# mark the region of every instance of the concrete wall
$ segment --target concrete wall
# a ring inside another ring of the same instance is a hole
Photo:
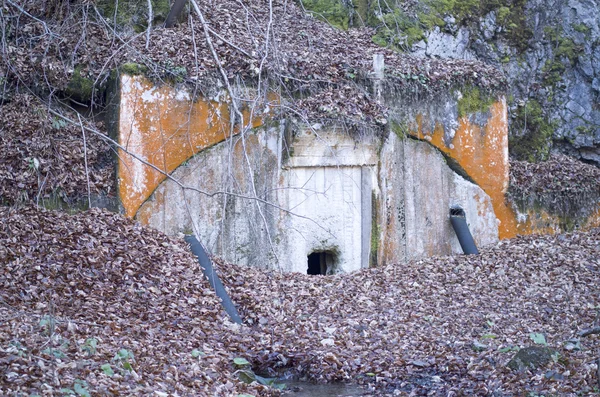
[[[254,266],[280,268],[286,271],[307,272],[307,255],[326,250],[334,255],[334,266],[330,272],[357,270],[372,263],[393,263],[426,256],[461,251],[448,219],[449,207],[456,204],[464,206],[476,242],[481,246],[495,243],[497,239],[497,223],[489,197],[479,187],[456,174],[448,167],[442,154],[428,143],[406,138],[402,140],[392,133],[384,142],[377,140],[358,142],[335,129],[311,130],[305,127],[297,127],[296,137],[286,144],[281,128],[261,129],[250,135],[223,142],[195,156],[171,175],[183,184],[192,188],[186,191],[173,181],[164,181],[138,212],[139,220],[169,234],[193,231],[195,226],[202,241],[212,253],[232,262]],[[253,197],[254,191],[249,184],[250,174],[261,177],[254,180],[257,196],[273,205],[239,196]],[[237,196],[219,195],[210,197],[198,191],[213,192],[228,190]],[[287,145],[291,150],[291,155],[280,149]]]
[[[480,111],[459,118],[457,109],[461,93],[457,91],[430,101],[405,100],[397,95],[382,98],[389,107],[391,128],[386,136],[349,137],[341,128],[270,122],[270,127],[262,127],[262,118],[254,117],[252,132],[241,135],[230,124],[226,97],[191,99],[189,92],[168,86],[156,87],[142,77],[121,76],[119,140],[129,153],[121,150],[119,162],[119,192],[126,214],[167,233],[195,232],[212,253],[233,262],[261,267],[306,272],[308,254],[324,251],[332,253],[335,264],[329,271],[351,271],[370,265],[399,262],[431,255],[461,252],[448,218],[449,208],[456,204],[464,207],[476,244],[483,246],[514,234],[519,224],[516,213],[505,203],[508,173],[506,104],[503,97]]]

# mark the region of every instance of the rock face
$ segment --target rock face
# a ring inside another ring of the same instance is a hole
[[[600,12],[600,5],[597,1],[563,0],[528,0],[520,11],[525,17],[519,33],[506,34],[511,27],[502,21],[502,8],[490,12],[458,29],[448,24],[426,33],[426,40],[413,44],[412,51],[420,55],[445,58],[479,59],[491,63],[504,70],[510,83],[509,96],[510,129],[514,145],[512,154],[521,159],[532,160],[546,159],[553,142],[553,148],[600,165],[600,110],[597,105],[600,99],[600,27],[597,22],[597,16]]]

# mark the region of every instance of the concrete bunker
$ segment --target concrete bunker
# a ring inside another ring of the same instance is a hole
[[[322,251],[315,251],[311,253],[307,256],[307,275],[330,275],[336,273],[336,268],[337,256],[334,251],[324,250]]]
[[[211,119],[211,123],[171,126],[162,107],[167,107],[175,115],[180,109],[199,108],[192,119],[206,120],[206,116],[218,113],[220,102],[192,101],[186,91],[165,87],[160,91],[141,78],[123,76],[121,82],[119,141],[127,144],[127,149],[152,164],[164,164],[172,180],[124,153],[119,166],[119,192],[124,211],[141,222],[171,235],[192,229],[210,253],[237,264],[313,274],[329,274],[354,271],[368,266],[398,263],[427,256],[463,252],[448,219],[448,207],[459,203],[471,222],[470,226],[478,247],[498,241],[498,224],[491,197],[485,189],[455,173],[447,164],[443,156],[475,158],[471,167],[463,167],[469,175],[493,174],[497,183],[489,188],[485,180],[477,182],[504,200],[502,188],[507,185],[506,106],[502,97],[491,107],[486,128],[471,124],[468,118],[462,118],[453,136],[447,135],[440,120],[447,116],[446,108],[456,106],[457,99],[450,93],[431,104],[413,103],[406,105],[389,100],[393,121],[404,119],[408,133],[400,133],[391,127],[386,131],[368,131],[351,137],[342,124],[308,124],[292,118],[256,127],[246,135],[227,137],[230,126]],[[173,137],[157,151],[163,131],[166,127],[177,129],[166,131]],[[491,161],[486,156],[489,151],[501,153]],[[225,192],[217,195],[207,195],[202,192]],[[428,124],[437,126],[433,132],[427,129]],[[454,153],[462,148],[470,153]],[[259,201],[244,198],[259,196]],[[429,123],[419,122],[430,117]],[[496,168],[485,168],[492,163]]]

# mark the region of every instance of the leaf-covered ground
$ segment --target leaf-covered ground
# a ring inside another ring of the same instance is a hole
[[[510,164],[510,181],[509,198],[522,207],[529,208],[535,208],[540,206],[560,216],[570,216],[576,219],[584,219],[598,209],[600,205],[600,168],[587,164],[569,156],[557,154],[552,154],[547,161],[532,163],[522,161],[512,160]]]
[[[5,3],[0,21],[9,32],[6,38],[8,45],[0,75],[12,86],[22,82],[30,86],[36,85],[51,92],[64,90],[75,75],[90,79],[98,93],[108,77],[110,70],[127,62],[134,62],[146,66],[144,73],[154,78],[196,83],[204,81],[200,86],[214,85],[213,77],[221,65],[231,82],[270,82],[271,89],[281,93],[286,105],[309,119],[341,117],[355,123],[379,124],[385,117],[385,112],[368,93],[369,89],[356,83],[359,77],[368,75],[372,70],[374,53],[385,55],[386,74],[400,90],[407,92],[429,92],[446,91],[455,85],[470,84],[492,90],[502,88],[505,82],[503,75],[496,69],[479,61],[417,58],[377,46],[370,37],[375,33],[369,29],[339,30],[306,14],[293,0],[253,0],[249,1],[223,0],[218,2],[199,0],[198,5],[204,15],[218,61],[214,57],[205,37],[205,30],[196,16],[170,29],[155,26],[148,38],[114,24],[114,14],[107,14],[95,1],[74,1],[50,7],[42,0],[26,0],[19,6],[12,2]],[[301,94],[320,95],[321,106],[313,102],[294,101]]]
[[[89,194],[93,196],[114,196],[115,192],[114,164],[113,154],[108,144],[102,141],[97,134],[86,133],[85,140],[80,126],[69,124],[51,114],[34,95],[21,94],[14,97],[10,103],[1,105],[0,118],[0,156],[2,160],[0,168],[0,204],[5,205],[27,202],[49,205],[58,198],[74,206],[87,198],[89,180]],[[99,123],[93,123],[88,120],[82,120],[82,124],[102,130],[103,126]],[[77,121],[77,115],[73,112],[67,115]]]
[[[217,267],[244,320],[244,326],[230,324],[184,243],[109,212],[93,210],[73,216],[30,208],[14,209],[0,208],[0,395],[54,395],[89,392],[93,395],[194,395],[221,396],[278,394],[264,386],[240,383],[233,359],[246,358],[255,372],[299,375],[318,381],[359,382],[374,395],[507,396],[590,396],[597,392],[596,360],[600,354],[598,335],[578,337],[580,331],[600,324],[600,230],[547,237],[525,237],[503,242],[477,256],[441,257],[333,276],[270,273],[219,263]],[[547,343],[561,354],[556,361],[541,369],[516,373],[505,367],[517,348],[534,344],[530,334],[543,334]]]

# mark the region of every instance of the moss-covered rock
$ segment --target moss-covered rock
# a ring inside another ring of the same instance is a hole
[[[552,137],[555,127],[553,123],[547,120],[541,105],[538,101],[531,99],[522,106],[518,107],[515,113],[515,118],[512,124],[512,133],[509,143],[509,149],[512,156],[518,160],[525,160],[531,162],[543,161],[548,158],[552,144]]]
[[[82,66],[77,66],[74,70],[70,80],[65,90],[65,94],[71,99],[75,101],[83,103],[87,103],[91,101],[93,97],[94,91],[94,82],[92,79],[88,78],[82,76]]]
[[[534,369],[542,367],[553,361],[553,357],[557,358],[558,353],[554,349],[544,346],[531,346],[522,349],[513,357],[507,365],[509,368],[515,371],[523,371],[527,369]]]
[[[148,16],[148,9],[147,0],[98,0],[97,3],[98,8],[106,19],[110,21],[116,20],[116,24],[122,28],[131,28],[136,32],[142,32],[147,28]],[[170,5],[169,0],[151,0],[153,17],[152,25],[157,25],[164,22],[170,10]]]

